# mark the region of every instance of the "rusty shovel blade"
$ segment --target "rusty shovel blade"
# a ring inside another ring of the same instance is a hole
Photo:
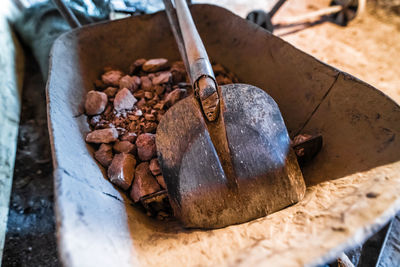
[[[227,174],[212,142],[205,120],[198,103],[195,98],[189,97],[176,104],[165,113],[157,129],[156,142],[159,159],[166,184],[170,201],[176,217],[182,222],[185,227],[196,228],[218,228],[234,224],[242,223],[272,213],[297,202],[305,195],[305,184],[295,155],[290,146],[290,140],[282,116],[276,103],[269,95],[259,88],[245,84],[231,84],[220,87],[222,103],[220,115],[224,121],[232,169],[236,182],[233,186]]]

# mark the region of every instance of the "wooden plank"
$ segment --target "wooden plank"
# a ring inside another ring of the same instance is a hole
[[[16,150],[19,121],[20,107],[20,99],[23,77],[23,54],[22,49],[14,35],[8,21],[16,16],[18,13],[10,0],[8,0],[1,4],[4,5],[0,10],[0,107],[0,177],[0,260],[2,257],[6,231],[9,203]]]

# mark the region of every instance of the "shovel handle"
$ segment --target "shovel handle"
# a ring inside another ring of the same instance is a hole
[[[176,11],[183,39],[187,57],[190,68],[190,74],[193,81],[197,80],[202,76],[206,75],[214,78],[214,74],[207,54],[204,46],[195,25],[186,2],[185,0],[175,0]]]
[[[81,27],[81,25],[79,21],[69,7],[65,4],[63,0],[53,0],[54,3],[57,7],[59,11],[64,18],[70,26],[72,28],[77,28]]]
[[[184,46],[186,57],[185,64],[188,64],[189,73],[196,96],[198,97],[201,103],[202,109],[208,121],[213,121],[217,119],[219,114],[219,97],[217,89],[217,85],[209,59],[202,41],[196,28],[188,7],[186,1],[187,0],[175,0],[176,11]]]

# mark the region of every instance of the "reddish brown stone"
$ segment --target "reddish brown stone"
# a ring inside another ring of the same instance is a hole
[[[108,167],[111,163],[113,158],[112,146],[107,144],[101,144],[100,148],[96,151],[94,155],[96,160],[104,167]]]
[[[152,84],[154,85],[158,85],[166,83],[168,83],[171,77],[171,72],[167,71],[163,71],[163,72],[158,73],[158,75],[152,79]]]
[[[157,181],[160,186],[164,189],[168,188],[167,187],[165,181],[163,177],[163,175],[157,175],[156,178]]]
[[[131,92],[135,92],[139,87],[139,86],[141,83],[141,79],[137,76],[132,76],[126,75],[121,78],[119,82],[119,88],[121,89],[126,88],[130,90]]]
[[[132,75],[140,71],[142,66],[147,60],[142,58],[136,60],[130,65],[129,70],[130,75]]]
[[[146,121],[143,126],[143,131],[146,133],[155,133],[158,125],[157,124],[156,122]]]
[[[171,67],[172,82],[175,83],[184,82],[186,79],[186,70],[184,65],[182,61],[177,61],[179,62],[174,62]]]
[[[114,144],[113,148],[116,152],[123,153],[130,153],[134,152],[135,148],[136,148],[135,145],[128,141],[118,141]]]
[[[143,64],[142,69],[147,72],[156,72],[164,69],[168,67],[168,60],[164,58],[158,58],[156,59],[151,59],[147,61]]]
[[[132,121],[129,126],[129,131],[136,132],[138,131],[139,126],[137,121]]]
[[[136,164],[136,160],[133,155],[124,153],[120,153],[115,155],[109,168],[108,169],[108,177],[112,183],[116,184],[116,185],[125,190],[128,190],[132,182],[134,176],[134,172]]]
[[[133,94],[135,98],[144,98],[145,91],[143,90],[139,90],[137,91]]]
[[[143,109],[145,107],[146,103],[145,99],[143,98],[139,100],[139,103],[138,101],[136,105],[139,109]]]
[[[136,168],[135,173],[135,178],[130,195],[132,199],[136,202],[138,202],[139,201],[141,197],[154,193],[160,190],[161,189],[155,178],[153,176],[150,171],[148,162],[144,162],[139,164]]]
[[[145,76],[141,76],[143,77],[140,77],[141,81],[141,88],[146,91],[148,91],[152,89],[152,83],[149,77]]]
[[[108,71],[102,75],[102,80],[105,85],[115,86],[119,86],[119,82],[123,74],[121,71],[117,70],[110,70]]]
[[[137,134],[133,132],[129,132],[125,134],[121,137],[122,142],[123,141],[128,141],[132,143],[136,143],[135,142],[137,138]]]
[[[150,133],[145,133],[140,135],[139,135],[136,141],[136,144],[139,158],[143,161],[147,161],[156,156],[156,150],[155,135]]]
[[[87,115],[94,115],[101,114],[104,110],[106,106],[108,101],[107,96],[105,93],[97,91],[92,90],[87,93],[85,104],[85,110]]]
[[[118,131],[114,128],[105,128],[107,129],[103,129],[95,130],[87,134],[86,138],[86,142],[93,143],[106,143],[115,142],[118,138]]]
[[[145,114],[144,116],[146,120],[151,121],[155,121],[156,120],[156,116],[153,114]]]
[[[161,171],[159,163],[157,158],[153,158],[150,162],[149,166],[151,173],[155,176],[160,175],[161,173]]]
[[[134,105],[137,101],[135,97],[132,94],[127,88],[124,88],[117,93],[114,100],[114,109],[118,111],[126,110],[130,110],[133,109]]]
[[[158,95],[160,95],[164,93],[165,89],[165,87],[160,85],[157,85],[153,87],[153,91]]]
[[[152,92],[148,91],[147,90],[144,94],[144,97],[147,99],[152,99],[154,96]]]
[[[154,106],[157,102],[154,98],[150,100],[146,103],[150,106]]]
[[[186,90],[184,89],[179,89],[181,88],[173,90],[171,93],[169,93],[165,100],[165,106],[170,107],[172,106],[180,100],[186,96]]]
[[[118,89],[115,87],[107,87],[103,92],[109,97],[114,97]]]
[[[160,110],[164,108],[164,103],[162,102],[157,103],[156,106],[155,104],[153,108],[157,110]]]

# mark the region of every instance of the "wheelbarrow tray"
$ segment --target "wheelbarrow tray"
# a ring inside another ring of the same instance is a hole
[[[340,252],[362,242],[385,223],[399,209],[400,171],[400,107],[377,89],[310,56],[268,32],[222,8],[210,5],[195,5],[190,8],[211,60],[222,64],[238,75],[240,81],[262,88],[275,99],[280,108],[291,136],[301,132],[323,134],[324,146],[315,160],[302,170],[308,187],[305,198],[299,203],[263,218],[246,223],[215,230],[185,230],[176,222],[162,222],[149,218],[120,191],[107,180],[105,170],[98,165],[93,157],[93,149],[84,142],[85,136],[90,129],[82,109],[86,92],[93,89],[93,81],[97,78],[105,65],[126,69],[134,59],[163,57],[173,60],[179,60],[179,54],[164,12],[93,25],[68,32],[55,41],[52,51],[47,89],[49,125],[55,173],[55,192],[58,242],[61,261],[66,266],[182,266],[229,265],[296,266],[321,264],[336,257]]]

